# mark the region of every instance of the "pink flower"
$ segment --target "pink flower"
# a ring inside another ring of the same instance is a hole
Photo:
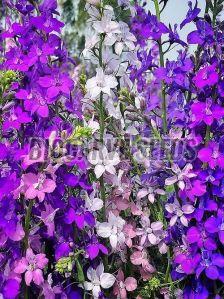
[[[154,273],[155,272],[155,268],[149,263],[149,258],[148,260],[147,252],[143,250],[142,251],[138,250],[139,251],[135,251],[130,257],[130,259],[133,265],[142,266],[144,270],[150,273]]]
[[[49,179],[47,179],[45,175],[41,173],[37,175],[33,173],[27,173],[22,176],[22,180],[24,185],[23,184],[22,189],[27,199],[33,199],[37,197],[38,197],[39,201],[43,201],[45,197],[45,193],[51,193],[55,190],[56,186],[56,184],[53,180]]]
[[[137,283],[136,279],[132,277],[126,277],[128,278],[124,279],[124,274],[122,270],[120,268],[119,270],[116,279],[116,284],[115,282],[113,293],[121,299],[125,299],[128,298],[127,295],[127,291],[129,292],[134,291],[137,287]]]
[[[17,261],[14,271],[15,273],[20,274],[25,273],[25,279],[26,285],[28,285],[29,286],[32,281],[37,285],[41,285],[44,281],[42,269],[44,269],[44,268],[48,262],[48,259],[47,259],[45,254],[39,254],[35,255],[32,250],[31,248],[28,248],[26,252],[26,257],[22,257],[19,261]]]
[[[133,225],[131,224],[125,224],[125,227],[124,225],[123,231],[125,235],[125,242],[128,247],[131,248],[133,244],[132,239],[136,237],[136,231]]]

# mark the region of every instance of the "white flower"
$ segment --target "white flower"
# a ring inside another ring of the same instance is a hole
[[[104,273],[104,267],[102,263],[100,263],[100,265],[95,269],[94,270],[91,266],[87,271],[87,276],[90,281],[91,282],[85,281],[84,284],[84,289],[88,291],[92,291],[93,297],[95,298],[99,298],[99,294],[101,291],[101,287],[104,289],[108,289],[114,285],[116,279],[112,274],[108,273]]]
[[[155,199],[155,195],[157,194],[161,195],[165,195],[165,191],[161,189],[157,188],[158,189],[154,189],[151,187],[147,187],[149,188],[144,188],[138,191],[137,196],[138,199],[141,199],[147,196],[149,201],[152,203],[154,203]]]
[[[135,36],[131,33],[127,24],[123,22],[120,21],[119,24],[121,33],[119,34],[118,35],[117,40],[118,40],[115,45],[115,50],[116,54],[121,55],[122,52],[125,45],[130,51],[133,51],[135,48],[135,44],[133,43],[137,41],[136,40]]]
[[[125,224],[125,222],[121,217],[117,216],[116,216],[111,212],[109,213],[108,222],[98,223],[97,228],[97,235],[103,238],[109,238],[111,246],[114,250],[117,246],[117,245],[121,245],[124,244],[125,240],[125,236],[122,230]]]
[[[88,80],[87,79],[86,87],[87,91],[92,99],[96,99],[100,94],[102,92],[110,96],[111,94],[111,89],[115,88],[118,84],[118,83],[115,77],[111,75],[105,75],[103,70],[102,68],[98,68],[96,71],[96,76]]]
[[[88,193],[86,193],[85,200],[85,206],[88,211],[92,211],[93,212],[99,210],[103,207],[103,200],[102,200],[99,198],[95,197],[95,192],[96,194],[95,189],[88,197]]]
[[[93,134],[99,130],[100,128],[100,126],[98,122],[96,121],[94,121],[94,114],[91,119],[87,122],[84,120],[84,125],[92,130],[92,134]]]
[[[115,152],[112,152],[108,153],[108,151],[106,147],[103,147],[101,151],[91,151],[88,156],[88,160],[91,164],[95,166],[94,171],[96,175],[97,178],[100,178],[103,174],[106,171],[114,175],[116,174],[116,170],[114,166],[116,166],[120,161],[119,154]]]
[[[121,33],[119,23],[111,20],[111,16],[107,14],[105,14],[100,21],[96,21],[93,23],[93,27],[96,31],[98,33],[104,33],[105,35],[104,44],[110,46],[111,46],[115,43],[117,39],[116,34]]]
[[[89,54],[91,54],[91,49],[96,46],[96,45],[99,41],[100,40],[98,35],[97,34],[93,34],[93,32],[90,32],[90,33],[86,35],[85,48],[82,53],[85,58],[89,58]]]

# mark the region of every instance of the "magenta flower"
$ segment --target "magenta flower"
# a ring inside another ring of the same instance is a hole
[[[224,168],[224,156],[219,150],[219,145],[215,142],[211,141],[207,147],[201,149],[198,153],[198,157],[202,162],[207,163],[211,168],[215,168],[217,166]]]
[[[41,87],[47,88],[47,97],[51,99],[57,96],[62,93],[68,96],[73,88],[73,81],[65,74],[54,74],[56,75],[52,76],[47,75],[39,78],[38,82]]]
[[[220,120],[224,115],[224,108],[216,104],[213,104],[211,99],[204,102],[199,102],[193,103],[191,107],[192,115],[192,119],[193,123],[192,126],[196,126],[198,124],[203,121],[205,123],[208,125],[210,125],[212,124],[214,120]]]
[[[27,173],[22,176],[23,185],[21,188],[24,193],[26,198],[29,199],[33,199],[37,197],[39,201],[43,201],[46,193],[51,193],[55,190],[56,186],[56,184],[53,180],[46,178],[45,174],[40,173],[37,175],[33,173]]]
[[[43,270],[46,265],[47,265],[48,261],[46,257],[46,255],[41,253],[36,255],[34,254],[32,249],[28,248],[26,252],[26,257],[22,257],[16,264],[14,270],[15,273],[20,274],[25,273],[25,279],[26,285],[28,285],[29,286],[32,281],[37,285],[41,285],[44,281],[42,268]]]
[[[207,86],[212,86],[216,84],[218,82],[219,78],[218,74],[216,71],[216,67],[213,63],[213,65],[209,65],[204,67],[199,70],[193,80],[196,86],[197,87],[201,89]]]

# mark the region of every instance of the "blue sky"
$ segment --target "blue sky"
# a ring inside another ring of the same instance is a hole
[[[183,20],[185,17],[188,10],[188,0],[169,0],[167,5],[164,11],[161,16],[161,20],[166,24],[168,25],[169,24],[174,25],[175,23],[180,24]],[[178,30],[180,36],[182,40],[186,41],[187,36],[189,32],[195,30],[195,26],[193,23],[185,26],[182,30]],[[206,1],[204,0],[198,0],[198,7],[201,8],[201,14],[199,15],[204,15],[205,5]],[[175,48],[171,53],[170,51],[168,55],[167,53],[167,58],[172,59],[176,58],[176,50],[179,48]],[[155,14],[155,12],[153,0],[148,0],[148,5],[152,13]],[[193,51],[195,47],[191,47],[191,51]],[[196,2],[193,0],[193,4]]]

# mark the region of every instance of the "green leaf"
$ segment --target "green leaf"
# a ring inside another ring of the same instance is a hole
[[[176,190],[175,189],[174,185],[169,185],[171,186],[166,186],[166,192],[171,193],[172,193]]]
[[[78,258],[77,258],[75,262],[76,262],[77,273],[78,279],[79,282],[82,283],[85,281],[85,278],[83,270]]]

